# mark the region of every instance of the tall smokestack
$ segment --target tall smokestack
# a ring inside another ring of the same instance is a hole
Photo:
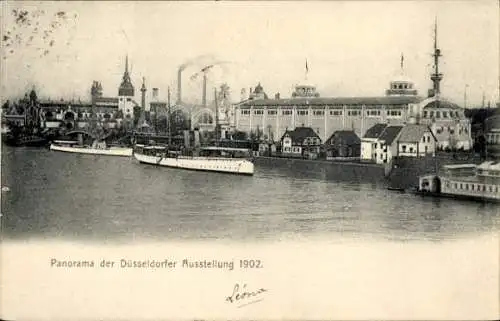
[[[177,99],[177,104],[181,104],[182,98],[182,75],[183,67],[180,67],[178,70],[178,78],[177,83],[178,81]]]
[[[202,104],[205,108],[207,106],[206,99],[207,79],[206,72],[204,72],[203,75],[203,89]]]

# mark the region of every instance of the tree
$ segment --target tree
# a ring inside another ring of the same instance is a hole
[[[232,133],[232,138],[235,140],[247,140],[248,138],[248,136],[246,132],[236,130],[236,131]]]

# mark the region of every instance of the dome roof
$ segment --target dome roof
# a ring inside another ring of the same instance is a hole
[[[315,85],[311,83],[301,83],[297,85],[296,84],[296,88],[304,87],[309,88],[316,88],[316,85]]]
[[[257,93],[262,93],[263,91],[263,86],[262,88],[260,81],[256,87],[255,86],[254,92]]]
[[[401,74],[394,76],[391,81],[392,82],[400,82],[413,83],[413,80],[406,76]]]
[[[433,101],[424,106],[424,109],[431,108],[437,108],[456,109],[462,109],[461,107],[454,103],[446,100],[441,99],[438,101]]]

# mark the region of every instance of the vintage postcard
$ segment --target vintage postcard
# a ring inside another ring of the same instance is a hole
[[[91,1],[2,1],[1,6],[1,193],[0,320],[479,320],[499,318],[500,175],[499,1]]]

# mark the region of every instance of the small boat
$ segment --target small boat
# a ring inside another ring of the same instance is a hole
[[[387,190],[393,191],[402,192],[402,193],[406,191],[405,190],[404,188],[396,187],[387,187]]]
[[[423,196],[445,197],[449,198],[473,200],[487,202],[500,202],[500,162],[496,161],[487,161],[479,165],[471,164],[448,165],[443,166],[444,172],[442,175],[426,175],[419,177],[419,185],[416,193]]]
[[[116,156],[124,156],[131,157],[134,149],[126,147],[111,146],[107,146],[105,142],[103,141],[94,140],[91,146],[82,145],[79,141],[73,140],[54,140],[50,146],[50,150],[65,152],[99,155]]]
[[[254,165],[251,159],[249,150],[245,149],[235,148],[218,147],[214,146],[210,147],[201,147],[191,152],[186,152],[170,149],[166,146],[156,146],[136,145],[133,153],[134,157],[141,163],[189,170],[206,171],[235,174],[250,175],[254,175]]]
[[[18,147],[41,147],[46,146],[49,142],[47,138],[41,136],[32,134],[32,135],[23,134],[19,135],[13,135],[9,134],[2,135],[2,139],[5,144],[9,146]]]

